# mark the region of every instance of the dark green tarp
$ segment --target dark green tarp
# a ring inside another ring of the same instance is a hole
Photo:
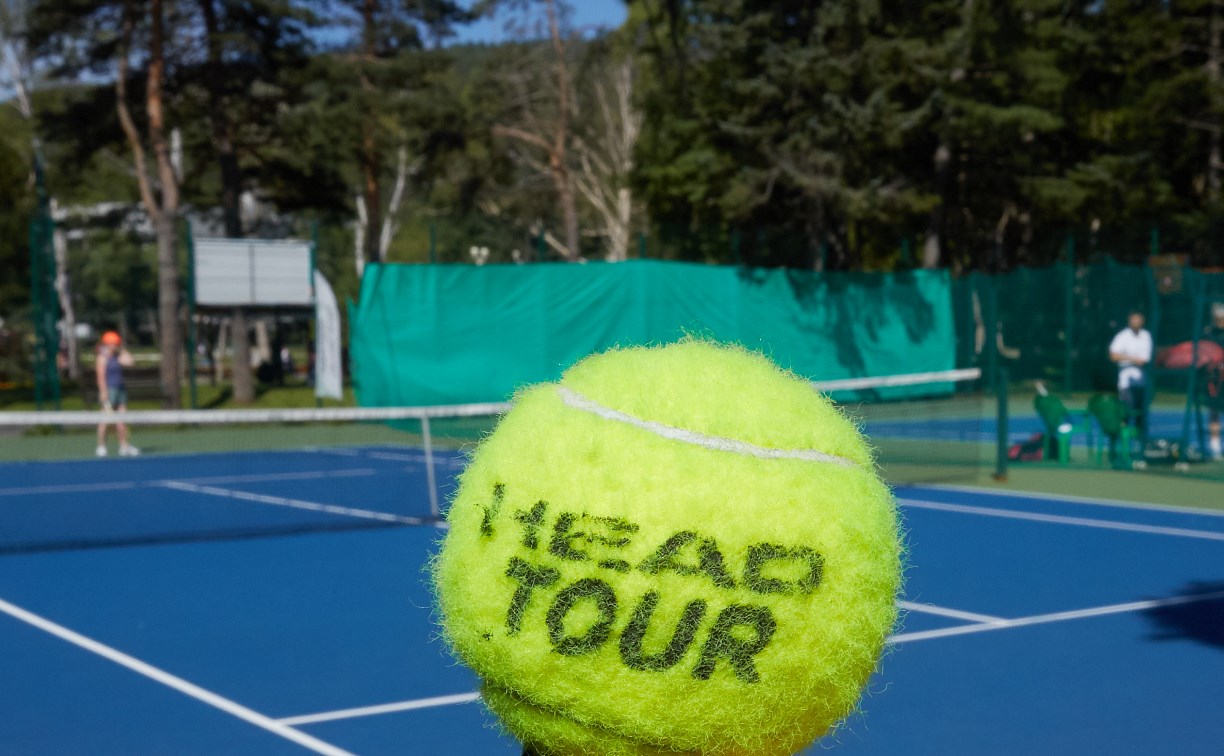
[[[918,271],[892,274],[824,273],[778,269],[756,269],[642,260],[616,263],[483,266],[374,264],[366,267],[359,304],[350,307],[350,356],[359,401],[366,406],[455,404],[505,400],[522,385],[553,380],[578,359],[609,347],[669,342],[689,334],[738,343],[771,356],[779,363],[812,380],[919,373],[956,367],[950,279],[946,271]],[[904,397],[915,390],[901,386],[885,393]]]

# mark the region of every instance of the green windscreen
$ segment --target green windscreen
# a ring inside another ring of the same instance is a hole
[[[891,274],[841,273],[742,268],[641,260],[610,264],[539,264],[527,266],[371,265],[365,271],[360,302],[350,308],[350,355],[358,399],[366,406],[416,406],[504,400],[521,386],[556,379],[567,367],[588,354],[612,347],[668,342],[689,334],[737,343],[762,352],[803,377],[815,380],[934,372],[957,367],[950,278],[946,271],[917,271]],[[912,396],[912,385],[884,387],[882,399]]]

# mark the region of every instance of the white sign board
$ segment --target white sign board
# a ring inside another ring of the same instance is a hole
[[[198,306],[313,306],[311,256],[311,243],[298,240],[268,240],[209,238],[196,238],[194,243],[195,296]]]
[[[341,357],[341,330],[338,306],[332,289],[322,274],[316,271],[314,275],[318,297],[316,309],[315,392],[318,398],[343,399],[343,387]]]

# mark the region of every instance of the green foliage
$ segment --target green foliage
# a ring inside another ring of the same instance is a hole
[[[643,119],[631,177],[637,234],[629,255],[769,266],[887,269],[918,264],[924,242],[938,239],[942,265],[964,270],[1039,264],[1060,256],[1068,230],[1081,231],[1080,255],[1108,252],[1137,260],[1149,251],[1152,220],[1166,219],[1161,251],[1187,252],[1200,264],[1224,264],[1213,230],[1224,226],[1219,130],[1224,121],[1224,52],[1212,34],[1224,13],[1213,1],[897,0],[667,0],[630,0],[627,25],[601,38],[568,40],[576,93],[573,134],[591,140],[601,124],[593,83],[627,55],[635,65],[634,99]],[[215,0],[223,57],[212,65],[204,43],[201,0],[169,0],[167,117],[183,136],[183,202],[196,209],[219,207],[225,182],[213,121],[216,91],[231,133],[241,186],[291,218],[301,236],[316,219],[320,226],[319,264],[342,298],[358,296],[353,233],[357,197],[372,161],[384,207],[396,181],[398,149],[405,148],[410,166],[388,260],[469,264],[471,247],[489,248],[489,262],[553,260],[542,232],[562,233],[555,187],[515,142],[492,133],[523,114],[523,92],[545,107],[554,58],[551,45],[528,36],[500,45],[442,45],[473,11],[495,7],[536,19],[539,4],[522,0],[380,0],[368,25],[359,0]],[[0,103],[0,270],[0,317],[20,312],[28,298],[27,224],[32,204],[31,137],[42,139],[51,194],[64,206],[138,202],[130,151],[115,115],[113,68],[122,2],[32,1],[25,43],[50,79],[34,87],[34,124]],[[83,319],[112,318],[121,300],[138,311],[153,305],[151,291],[129,280],[153,276],[147,249],[124,229],[95,230],[72,242],[74,286]],[[144,58],[134,54],[128,87],[138,128],[143,130]],[[582,252],[599,255],[598,214],[581,206]]]
[[[0,107],[0,272],[0,318],[4,319],[8,328],[24,326],[16,321],[28,306],[30,277],[28,243],[28,223],[34,204],[34,195],[29,189],[30,177],[28,141],[10,137],[15,134],[28,133],[14,111]]]

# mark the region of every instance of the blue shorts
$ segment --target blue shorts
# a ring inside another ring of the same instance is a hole
[[[125,386],[108,386],[107,390],[110,406],[114,408],[127,405],[128,400],[128,395]]]

